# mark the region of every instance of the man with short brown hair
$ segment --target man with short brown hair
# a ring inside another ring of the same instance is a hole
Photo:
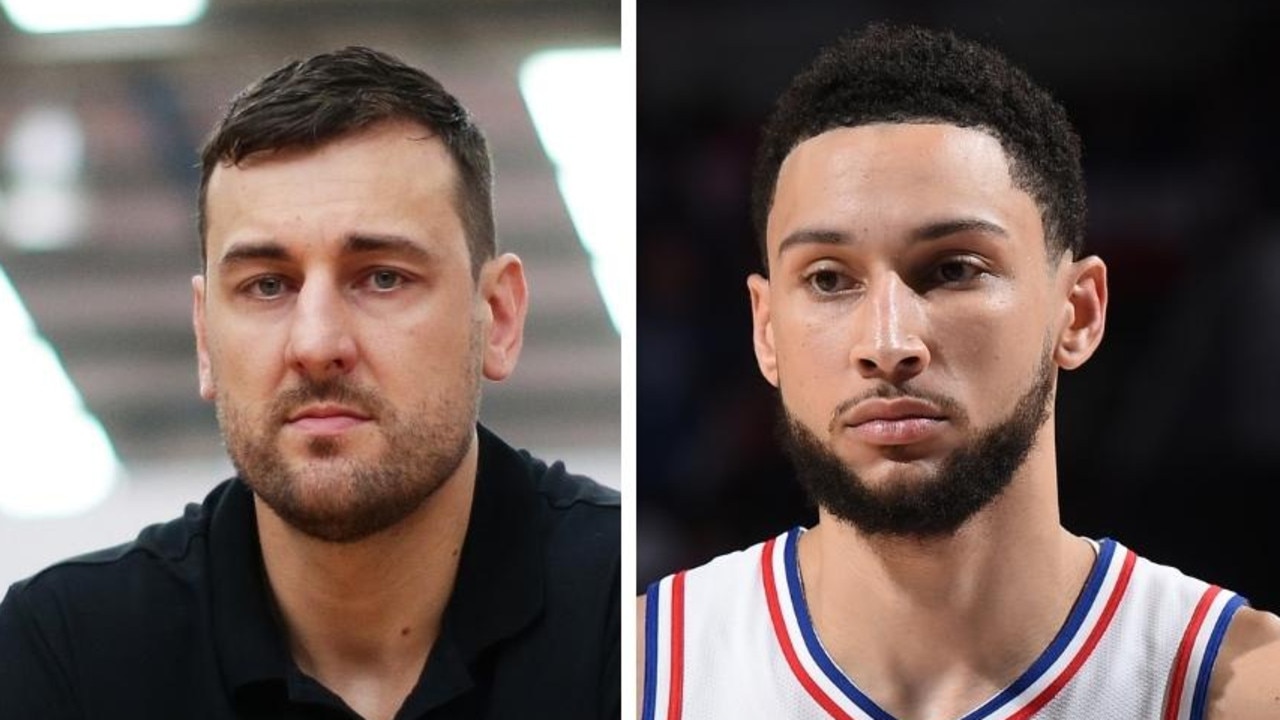
[[[284,66],[238,95],[204,149],[200,204],[203,271],[192,280],[200,391],[214,405],[237,474],[179,520],[148,528],[133,543],[56,565],[12,588],[0,609],[0,706],[5,717],[74,718],[610,718],[619,715],[618,624],[619,502],[617,493],[512,448],[477,423],[481,378],[501,381],[513,371],[521,349],[527,298],[521,261],[495,250],[489,159],[484,138],[465,109],[429,75],[374,50],[350,48]]]

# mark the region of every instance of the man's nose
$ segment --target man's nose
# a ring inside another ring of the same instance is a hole
[[[921,297],[896,274],[887,274],[869,288],[854,319],[856,326],[856,338],[850,359],[867,379],[880,379],[895,385],[903,383],[923,372],[930,362],[930,353],[922,335],[926,324]]]
[[[352,334],[350,311],[340,290],[319,280],[304,283],[295,301],[285,358],[293,370],[314,380],[325,380],[349,373],[355,366],[358,354],[356,341]]]

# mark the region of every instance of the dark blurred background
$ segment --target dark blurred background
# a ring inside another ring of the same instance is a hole
[[[1082,2],[1052,4],[991,0],[972,2],[676,2],[645,0],[639,13],[638,495],[638,589],[662,575],[814,519],[773,440],[774,392],[756,371],[744,277],[759,268],[747,205],[749,174],[760,124],[790,78],[840,32],[877,19],[944,27],[999,48],[1060,100],[1082,136],[1089,202],[1087,245],[1109,263],[1112,295],[1106,340],[1084,369],[1062,375],[1057,417],[1063,524],[1081,535],[1115,537],[1145,556],[1245,594],[1258,607],[1280,611],[1276,492],[1280,471],[1280,228],[1277,222],[1277,124],[1270,97],[1276,93],[1275,14],[1267,4]]]

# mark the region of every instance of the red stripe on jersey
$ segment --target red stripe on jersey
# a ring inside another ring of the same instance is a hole
[[[1031,717],[1052,699],[1072,678],[1088,658],[1102,637],[1114,616],[1128,585],[1136,560],[1135,554],[1131,551],[1127,551],[1115,586],[1097,622],[1081,647],[1065,669],[1036,697],[1016,713],[1010,716],[1007,720],[1025,720]]]
[[[844,712],[816,683],[803,668],[792,645],[783,619],[775,583],[772,559],[776,538],[767,541],[762,552],[763,583],[770,617],[776,636],[786,660],[796,678],[815,701],[833,717],[842,720],[853,720],[852,716]]]
[[[682,708],[683,672],[684,598],[685,571],[676,574],[672,579],[670,665],[669,700],[667,718],[671,720],[680,720]]]
[[[1210,586],[1201,597],[1183,634],[1175,660],[1168,690],[1163,718],[1167,720],[1176,720],[1188,669],[1196,638],[1202,626],[1212,602],[1221,590],[1219,586]]]

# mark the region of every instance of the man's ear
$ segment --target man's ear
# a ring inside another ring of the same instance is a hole
[[[199,384],[199,391],[202,398],[211,402],[216,397],[216,387],[209,357],[205,323],[205,312],[206,278],[202,275],[197,275],[192,278],[193,301],[192,310],[193,327],[195,334]]]
[[[1071,370],[1083,365],[1097,349],[1104,335],[1108,295],[1107,274],[1105,263],[1096,256],[1088,256],[1070,264],[1066,270],[1068,287],[1060,327],[1054,352],[1054,358],[1057,364],[1064,369]]]
[[[527,312],[527,286],[522,264],[515,254],[506,253],[487,261],[481,270],[479,281],[479,291],[484,304],[487,323],[483,349],[483,374],[488,380],[498,381],[506,379],[514,370],[522,347],[524,325]]]
[[[760,371],[767,381],[776,387],[779,383],[778,379],[777,362],[770,306],[770,294],[771,288],[768,279],[758,274],[752,274],[747,281],[751,302],[753,326],[753,340],[755,353]]]

